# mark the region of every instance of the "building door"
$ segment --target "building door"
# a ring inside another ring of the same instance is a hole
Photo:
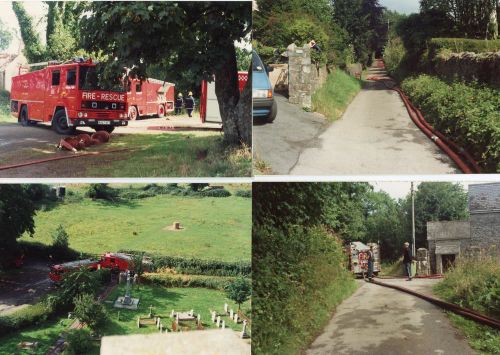
[[[443,273],[447,272],[454,264],[456,255],[454,254],[450,254],[446,255],[442,255],[442,267]]]

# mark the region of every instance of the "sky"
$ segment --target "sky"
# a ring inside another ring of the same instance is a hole
[[[411,188],[411,182],[393,181],[395,182],[382,182],[369,182],[374,188],[375,191],[384,191],[388,193],[392,197],[396,199],[403,198],[407,196],[410,192]],[[457,182],[462,185],[467,192],[468,186],[472,184],[478,184],[489,183],[484,181],[478,182],[466,181],[468,182]],[[420,183],[421,182],[415,181],[415,191]]]
[[[386,7],[390,10],[395,10],[401,13],[409,14],[412,13],[418,13],[419,11],[419,4],[420,4],[419,0],[381,0],[379,1],[382,6]]]

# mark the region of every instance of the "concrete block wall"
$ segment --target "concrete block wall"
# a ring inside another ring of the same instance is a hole
[[[500,253],[500,183],[493,183],[489,184],[469,185],[469,204],[471,232],[471,246],[478,247],[482,249],[496,248]]]

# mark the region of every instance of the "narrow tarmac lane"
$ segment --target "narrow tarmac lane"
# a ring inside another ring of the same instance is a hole
[[[422,355],[438,354],[463,355],[475,354],[466,341],[450,323],[444,312],[439,308],[423,300],[405,293],[359,280],[360,287],[352,296],[340,304],[328,324],[306,352],[307,355],[334,354],[399,355],[403,354]],[[408,282],[403,279],[382,280],[424,293],[431,294],[431,287],[439,280],[425,279],[418,279]]]
[[[419,174],[451,174],[460,173],[453,161],[436,146],[412,121],[398,93],[389,89],[381,82],[367,82],[365,86],[349,106],[341,119],[335,122],[320,135],[315,146],[303,150],[296,165],[291,171],[291,175],[379,175],[396,174],[406,175]],[[370,68],[368,75],[386,75],[385,71],[375,68]]]

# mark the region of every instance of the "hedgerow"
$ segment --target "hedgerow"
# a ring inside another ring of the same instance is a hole
[[[225,286],[235,279],[235,277],[224,277],[200,275],[189,275],[181,274],[163,273],[146,273],[142,275],[142,280],[149,283],[166,287],[200,287],[219,290],[224,290]]]
[[[402,88],[412,101],[423,113],[427,121],[437,129],[471,153],[480,164],[484,172],[500,172],[500,110],[500,90],[474,83],[453,82],[449,83],[428,75],[421,75],[415,78],[409,78],[403,81]]]
[[[500,51],[500,40],[485,40],[461,38],[433,38],[428,42],[429,50],[429,57],[432,58],[439,54],[442,50],[450,51],[454,53],[469,52],[479,53],[490,52],[495,52]]]

